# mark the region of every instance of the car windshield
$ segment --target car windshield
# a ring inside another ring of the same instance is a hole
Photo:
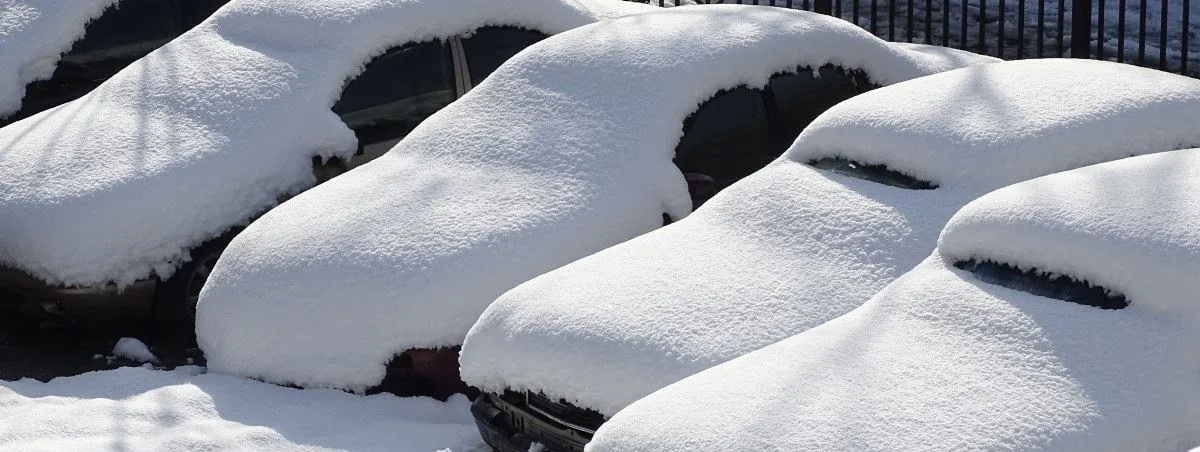
[[[1062,275],[1055,275],[1032,268],[1024,271],[1012,266],[988,260],[967,260],[954,263],[955,267],[970,272],[981,281],[1036,295],[1104,309],[1121,309],[1128,306],[1129,302],[1123,295]]]
[[[839,157],[810,160],[806,163],[812,167],[833,172],[847,176],[905,189],[916,190],[926,190],[937,189],[937,185],[890,169],[883,165],[865,164]]]

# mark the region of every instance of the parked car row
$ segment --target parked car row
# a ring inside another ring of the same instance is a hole
[[[192,331],[212,370],[288,385],[431,395],[480,392],[471,409],[484,440],[496,450],[917,450],[940,449],[1177,450],[1200,443],[1197,341],[1200,328],[1189,275],[1198,271],[1200,206],[1193,198],[1200,168],[1200,84],[1194,79],[1115,63],[1071,60],[1006,61],[933,46],[887,43],[840,19],[791,9],[729,5],[660,8],[615,0],[422,0],[400,3],[329,0],[150,1],[77,1],[72,28],[98,16],[45,82],[30,84],[16,122],[0,129],[0,309],[59,322],[133,317]],[[66,11],[53,0],[29,1],[41,14]],[[58,23],[58,33],[30,32],[48,41],[79,35]]]

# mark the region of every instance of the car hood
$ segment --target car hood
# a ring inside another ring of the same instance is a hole
[[[689,218],[533,279],[503,295],[484,312],[463,345],[461,364],[464,381],[486,390],[519,389],[541,391],[611,415],[637,399],[686,376],[803,331],[850,311],[918,262],[936,245],[938,231],[960,206],[989,191],[1033,177],[1131,155],[1171,150],[1200,142],[1200,130],[1186,123],[1200,121],[1200,81],[1114,63],[1051,60],[984,65],[925,77],[868,92],[833,107],[807,127],[783,158],[718,195]],[[822,157],[841,157],[898,169],[941,185],[934,190],[904,190],[813,169],[800,162]],[[1123,90],[1099,97],[1090,87]]]

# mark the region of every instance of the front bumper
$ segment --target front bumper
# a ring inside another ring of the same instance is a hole
[[[488,393],[481,394],[472,405],[471,410],[480,433],[486,443],[498,452],[527,452],[533,443],[540,443],[545,447],[541,450],[549,452],[583,452],[585,444],[591,440],[592,434],[590,430],[551,417],[531,409],[520,394],[507,392],[503,395]]]
[[[0,266],[0,309],[27,317],[61,320],[99,320],[144,318],[150,316],[157,279],[140,280],[129,286],[120,289],[114,284],[97,287],[74,288],[50,285],[22,271]]]

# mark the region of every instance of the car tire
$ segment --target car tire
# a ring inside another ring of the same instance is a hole
[[[151,315],[152,326],[166,334],[194,337],[195,314],[199,293],[220,256],[230,242],[245,227],[236,227],[219,236],[203,243],[190,251],[190,260],[177,269],[167,280],[160,282],[155,291]]]

